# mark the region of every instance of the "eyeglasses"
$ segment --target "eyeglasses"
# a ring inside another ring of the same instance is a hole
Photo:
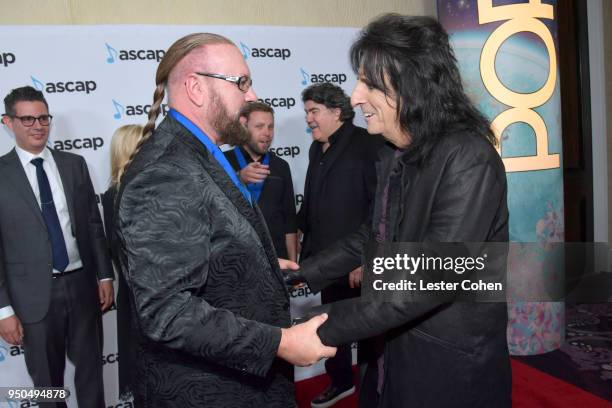
[[[41,115],[37,117],[31,116],[21,116],[13,115],[15,116],[8,115],[4,115],[12,118],[20,120],[23,126],[28,127],[32,127],[37,119],[41,126],[48,126],[54,116],[46,114],[48,115]]]
[[[237,85],[238,89],[244,93],[248,91],[252,85],[252,79],[248,76],[228,76],[220,74],[194,72],[198,75],[220,79],[231,82]]]

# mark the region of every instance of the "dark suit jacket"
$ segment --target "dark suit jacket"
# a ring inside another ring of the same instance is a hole
[[[116,307],[117,339],[118,352],[120,356],[124,356],[118,362],[119,397],[127,396],[132,393],[132,379],[133,375],[132,366],[129,356],[134,354],[132,338],[134,337],[131,321],[129,289],[127,283],[123,274],[118,273],[116,299],[115,303]],[[105,231],[110,252],[112,262],[116,269],[120,270],[118,256],[120,250],[119,243],[114,230],[114,204],[117,192],[117,186],[113,185],[102,196],[102,201]]]
[[[14,148],[11,152],[0,158],[0,241],[0,307],[11,305],[22,322],[33,323],[41,320],[46,316],[50,302],[50,295],[52,275],[52,250],[42,213]],[[91,286],[96,296],[98,279],[114,277],[108,254],[102,222],[86,163],[82,157],[71,153],[52,150],[53,157],[58,167],[69,210],[73,235],[76,239],[84,270],[91,278]]]
[[[156,407],[246,406],[271,407],[294,406],[292,367],[276,358],[282,327],[290,326],[289,299],[274,250],[261,213],[250,205],[222,168],[198,139],[171,116],[167,116],[142,147],[124,175],[116,202],[116,227],[121,249],[119,256],[121,268],[131,290],[133,311],[139,334],[137,339],[141,352],[134,356],[137,371],[135,393],[145,406]]]
[[[511,371],[506,339],[507,307],[505,303],[477,303],[459,302],[451,303],[411,301],[409,291],[398,301],[353,299],[328,305],[329,320],[318,329],[321,340],[327,345],[336,345],[382,333],[386,333],[384,386],[380,407],[511,407]],[[508,211],[506,201],[507,186],[503,163],[494,148],[482,138],[463,131],[446,137],[435,146],[426,164],[420,167],[411,160],[410,150],[397,159],[393,149],[386,147],[381,157],[373,223],[365,226],[333,247],[301,263],[301,269],[313,291],[317,291],[360,263],[365,243],[378,232],[381,221],[385,228],[385,241],[396,242],[508,242]],[[389,186],[385,220],[381,220],[384,187]]]
[[[340,239],[356,231],[369,215],[373,201],[376,185],[376,175],[375,164],[378,152],[383,143],[379,136],[369,135],[365,129],[355,126],[349,122],[345,122],[332,137],[338,138],[326,153],[324,171],[319,175],[321,182],[317,197],[313,197],[311,175],[314,166],[318,166],[321,155],[321,143],[314,140],[309,151],[309,161],[304,190],[304,201],[298,213],[298,226],[304,234],[301,255],[302,260],[328,247]],[[316,219],[311,219],[310,206],[315,206]]]

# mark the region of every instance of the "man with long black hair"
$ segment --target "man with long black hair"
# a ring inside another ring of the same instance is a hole
[[[446,33],[437,21],[429,17],[412,17],[389,14],[377,18],[366,27],[351,48],[351,63],[359,79],[351,97],[352,105],[362,109],[370,135],[381,133],[390,144],[382,152],[377,174],[378,182],[372,221],[359,231],[328,250],[307,259],[299,272],[314,292],[318,291],[359,264],[365,243],[371,239],[382,243],[399,242],[508,242],[508,213],[506,201],[506,178],[503,164],[494,147],[496,139],[487,120],[477,111],[464,92],[456,61]],[[324,344],[336,345],[384,333],[386,337],[384,360],[376,369],[379,375],[380,407],[509,407],[511,403],[511,374],[506,339],[507,310],[504,303],[417,302],[396,301],[390,302],[353,299],[333,304],[328,308],[329,320],[317,330]]]

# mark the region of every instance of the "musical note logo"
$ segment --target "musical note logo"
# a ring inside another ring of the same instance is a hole
[[[242,52],[244,59],[248,59],[249,56],[252,49],[245,44],[241,42],[240,43],[240,47],[241,45]]]
[[[302,68],[300,68],[300,71],[302,78],[301,84],[303,85],[307,85],[309,80],[309,74]]]
[[[116,112],[113,116],[116,120],[120,119],[125,111],[125,109],[123,105],[122,105],[118,102],[116,100],[112,99],[112,101],[114,108]]]
[[[310,127],[306,127],[306,132],[307,134],[311,134],[312,133],[312,129]]]
[[[118,54],[115,48],[112,47],[112,46],[107,43],[105,43],[108,55],[107,60],[106,58],[107,63],[114,63],[116,58]]]
[[[31,76],[31,77],[34,87],[40,91],[43,91],[44,89],[44,84],[36,78],[33,76]]]
[[[18,402],[12,400],[6,399],[6,401],[8,404],[9,408],[19,408],[18,406]]]
[[[0,362],[4,361],[6,358],[6,354],[8,353],[8,349],[6,347],[2,346],[0,346]]]

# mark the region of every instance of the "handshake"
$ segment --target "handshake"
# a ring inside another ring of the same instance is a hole
[[[332,357],[336,355],[336,348],[325,346],[321,341],[317,333],[318,328],[327,320],[328,317],[326,313],[316,316],[305,322],[286,329],[281,329],[282,333],[280,344],[276,355],[294,365],[301,366],[308,366],[313,364],[323,358]],[[279,259],[279,263],[282,270],[286,285],[289,287],[296,287],[307,282],[299,271],[299,266],[294,262]]]

